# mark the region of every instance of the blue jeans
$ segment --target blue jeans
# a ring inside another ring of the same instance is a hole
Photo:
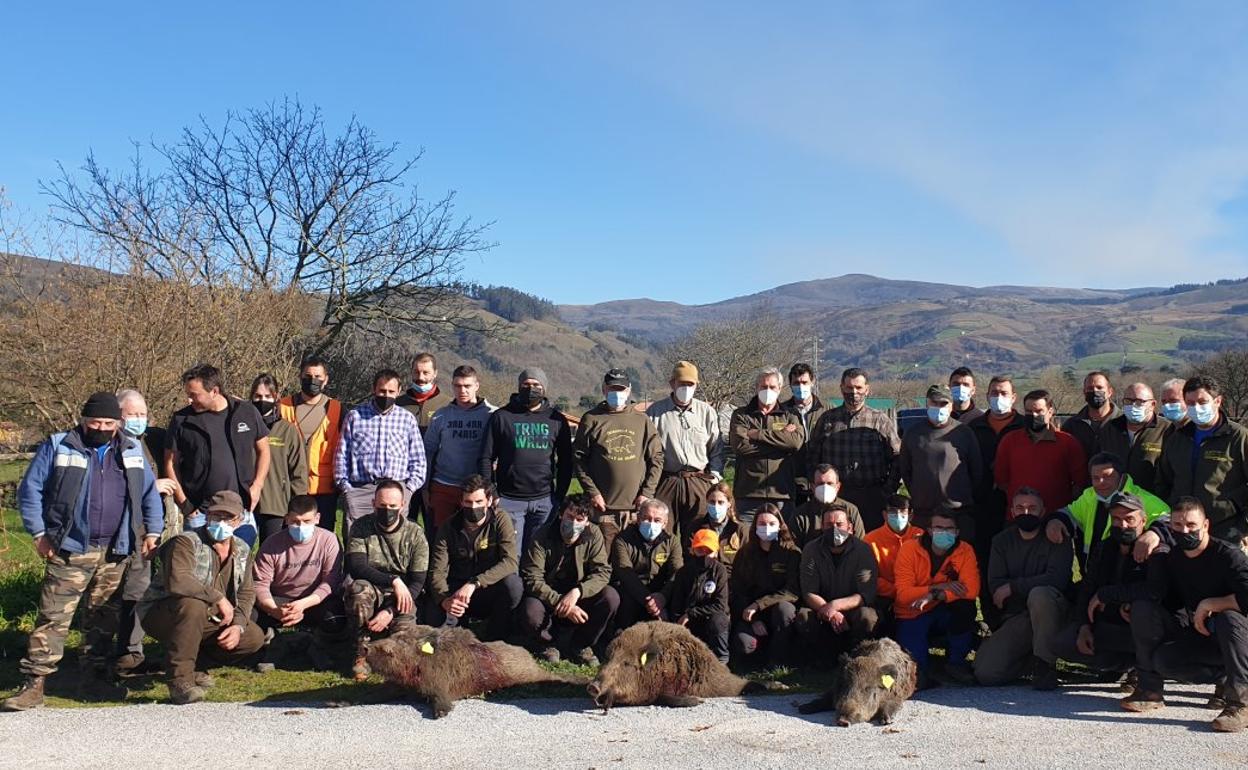
[[[520,554],[523,556],[531,539],[535,536],[538,530],[549,521],[554,506],[552,498],[546,497],[533,500],[518,500],[499,496],[498,506],[507,512],[512,518]]]
[[[947,663],[952,664],[965,664],[971,648],[975,617],[975,602],[971,600],[960,600],[947,604],[943,603],[916,618],[897,620],[896,634],[898,643],[910,654],[921,671],[926,670],[929,662],[929,640],[932,631],[945,631],[948,641],[948,652]]]

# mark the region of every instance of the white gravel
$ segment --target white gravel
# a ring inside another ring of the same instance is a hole
[[[713,700],[690,709],[617,708],[605,716],[586,700],[462,701],[448,718],[432,721],[423,705],[393,704],[332,708],[295,704],[199,704],[192,706],[145,705],[109,708],[48,709],[18,714],[0,714],[0,767],[164,768],[235,767],[366,768],[399,767],[613,768],[698,767],[715,768],[833,766],[849,763],[856,767],[1088,767],[1227,766],[1248,764],[1248,735],[1215,735],[1208,726],[1216,712],[1201,708],[1211,688],[1174,685],[1168,695],[1169,707],[1144,716],[1119,711],[1117,686],[1084,685],[1044,694],[1021,688],[932,690],[904,706],[894,726],[833,727],[831,714],[799,716],[793,702],[808,697],[788,695]]]

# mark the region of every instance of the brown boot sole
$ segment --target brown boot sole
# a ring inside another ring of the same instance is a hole
[[[1144,701],[1131,701],[1125,700],[1120,702],[1121,708],[1125,711],[1136,713],[1145,713],[1160,710],[1166,707],[1164,702]]]

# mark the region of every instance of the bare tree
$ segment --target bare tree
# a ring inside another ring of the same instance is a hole
[[[202,119],[172,144],[151,144],[161,168],[150,171],[137,144],[131,167],[113,173],[88,155],[81,180],[62,168],[60,178],[42,186],[54,199],[59,220],[89,233],[125,260],[138,255],[140,272],[146,276],[210,286],[223,281],[243,290],[276,293],[295,290],[316,298],[319,308],[315,347],[324,352],[343,335],[358,331],[384,334],[418,327],[426,333],[459,326],[480,326],[482,321],[463,300],[459,272],[463,256],[489,248],[483,227],[455,216],[453,192],[433,200],[421,197],[410,181],[421,154],[403,159],[396,144],[384,144],[353,117],[338,135],[329,135],[320,111],[289,99],[258,109],[228,114],[219,128]]]
[[[753,394],[755,377],[759,369],[769,365],[780,367],[782,371],[802,354],[808,334],[796,325],[782,319],[764,304],[737,318],[700,325],[668,347],[665,354],[666,372],[679,360],[689,360],[698,366],[701,381],[698,388],[699,396],[717,408],[730,404],[742,404]]]
[[[1209,376],[1216,380],[1222,390],[1223,400],[1223,407],[1229,418],[1238,421],[1248,420],[1248,350],[1219,352],[1195,368],[1194,374]]]

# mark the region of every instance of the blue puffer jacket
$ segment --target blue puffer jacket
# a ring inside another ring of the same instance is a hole
[[[85,445],[78,430],[54,434],[42,443],[18,487],[18,504],[24,526],[34,538],[45,534],[56,549],[74,553],[85,553],[90,537],[87,506],[91,483],[92,454],[97,451]],[[126,506],[121,525],[111,539],[111,552],[122,557],[132,554],[138,541],[147,534],[159,534],[163,528],[163,506],[155,484],[155,476],[138,441],[120,433],[112,446],[121,452],[127,488]]]

